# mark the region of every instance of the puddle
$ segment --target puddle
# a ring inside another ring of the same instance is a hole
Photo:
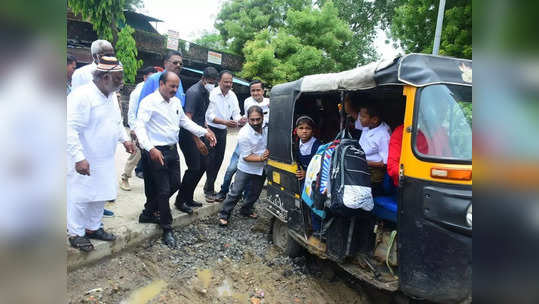
[[[232,295],[232,291],[230,283],[228,279],[223,280],[223,284],[221,286],[217,287],[217,292],[219,297],[226,296],[230,296]]]
[[[246,303],[249,299],[249,298],[248,294],[235,292],[232,291],[232,287],[229,280],[225,279],[222,284],[221,286],[217,287],[217,293],[219,297],[231,297],[237,300],[241,303]]]
[[[146,304],[161,292],[162,290],[167,284],[164,280],[158,280],[149,284],[134,291],[127,300],[122,301],[121,304]]]
[[[204,289],[208,289],[210,285],[212,278],[212,274],[210,270],[208,269],[204,269],[202,270],[197,270],[197,273],[198,279],[202,286],[200,286]]]

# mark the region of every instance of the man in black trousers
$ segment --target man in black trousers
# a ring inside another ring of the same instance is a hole
[[[142,151],[144,166],[145,188],[149,187],[147,202],[138,222],[151,219],[159,212],[159,224],[163,230],[163,240],[165,244],[172,248],[176,247],[176,241],[172,232],[172,217],[169,202],[169,198],[178,190],[180,182],[180,168],[179,155],[176,147],[178,142],[179,129],[184,128],[197,136],[205,136],[212,147],[217,141],[213,132],[198,125],[184,114],[180,101],[176,96],[180,80],[178,76],[172,72],[166,71],[159,76],[159,89],[144,98],[141,102],[137,117],[135,121],[135,129]]]
[[[180,140],[179,144],[186,161],[188,168],[184,174],[180,188],[179,194],[176,198],[175,207],[181,211],[190,214],[194,211],[190,208],[203,206],[202,204],[193,200],[194,192],[199,181],[206,170],[208,149],[204,139],[192,134],[183,127],[180,131]],[[184,109],[186,115],[201,127],[206,127],[205,120],[205,114],[209,104],[209,92],[214,89],[218,78],[218,73],[216,69],[212,67],[207,67],[204,71],[201,80],[189,88],[186,93],[186,97]]]

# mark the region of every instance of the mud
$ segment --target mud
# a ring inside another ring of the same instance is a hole
[[[174,231],[179,243],[177,249],[172,250],[162,244],[160,239],[151,240],[129,251],[87,267],[68,273],[67,295],[69,303],[124,303],[128,304],[151,303],[286,303],[310,303],[314,304],[349,303],[367,304],[374,303],[359,284],[350,284],[349,279],[341,276],[330,263],[308,256],[291,259],[285,256],[272,244],[268,235],[267,219],[252,220],[240,217],[235,213],[228,228],[218,227],[216,218],[205,219]]]

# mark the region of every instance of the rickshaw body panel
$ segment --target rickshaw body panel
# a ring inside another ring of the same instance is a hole
[[[472,201],[472,180],[449,180],[431,176],[431,168],[439,168],[472,171],[472,164],[454,164],[428,162],[417,158],[412,149],[415,100],[417,88],[406,85],[403,91],[407,98],[400,166],[401,170],[401,181],[398,205],[398,249],[400,288],[406,294],[440,303],[456,303],[471,297],[472,279],[472,229],[466,222],[466,212]]]

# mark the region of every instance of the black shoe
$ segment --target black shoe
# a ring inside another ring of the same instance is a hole
[[[139,223],[153,223],[158,224],[160,223],[160,219],[158,216],[152,215],[147,215],[143,213],[141,213],[139,217]]]
[[[91,233],[86,232],[86,237],[90,239],[96,239],[106,241],[112,241],[116,240],[116,236],[115,235],[111,233],[105,232],[103,228],[99,228],[99,229]]]
[[[203,205],[202,203],[194,201],[191,201],[184,204],[188,207],[194,208],[197,207],[202,207]]]
[[[205,192],[205,198],[206,202],[210,203],[215,202],[215,198],[216,194],[215,192]]]
[[[221,192],[217,193],[214,197],[214,201],[218,202],[222,202],[226,198],[226,194],[225,194]]]
[[[172,230],[167,230],[163,232],[163,236],[162,239],[165,245],[166,244],[169,248],[173,249],[176,248],[176,240],[175,238]]]
[[[188,206],[184,203],[180,203],[182,204],[175,204],[176,209],[178,209],[180,211],[188,214],[191,215],[193,214],[193,209]]]

